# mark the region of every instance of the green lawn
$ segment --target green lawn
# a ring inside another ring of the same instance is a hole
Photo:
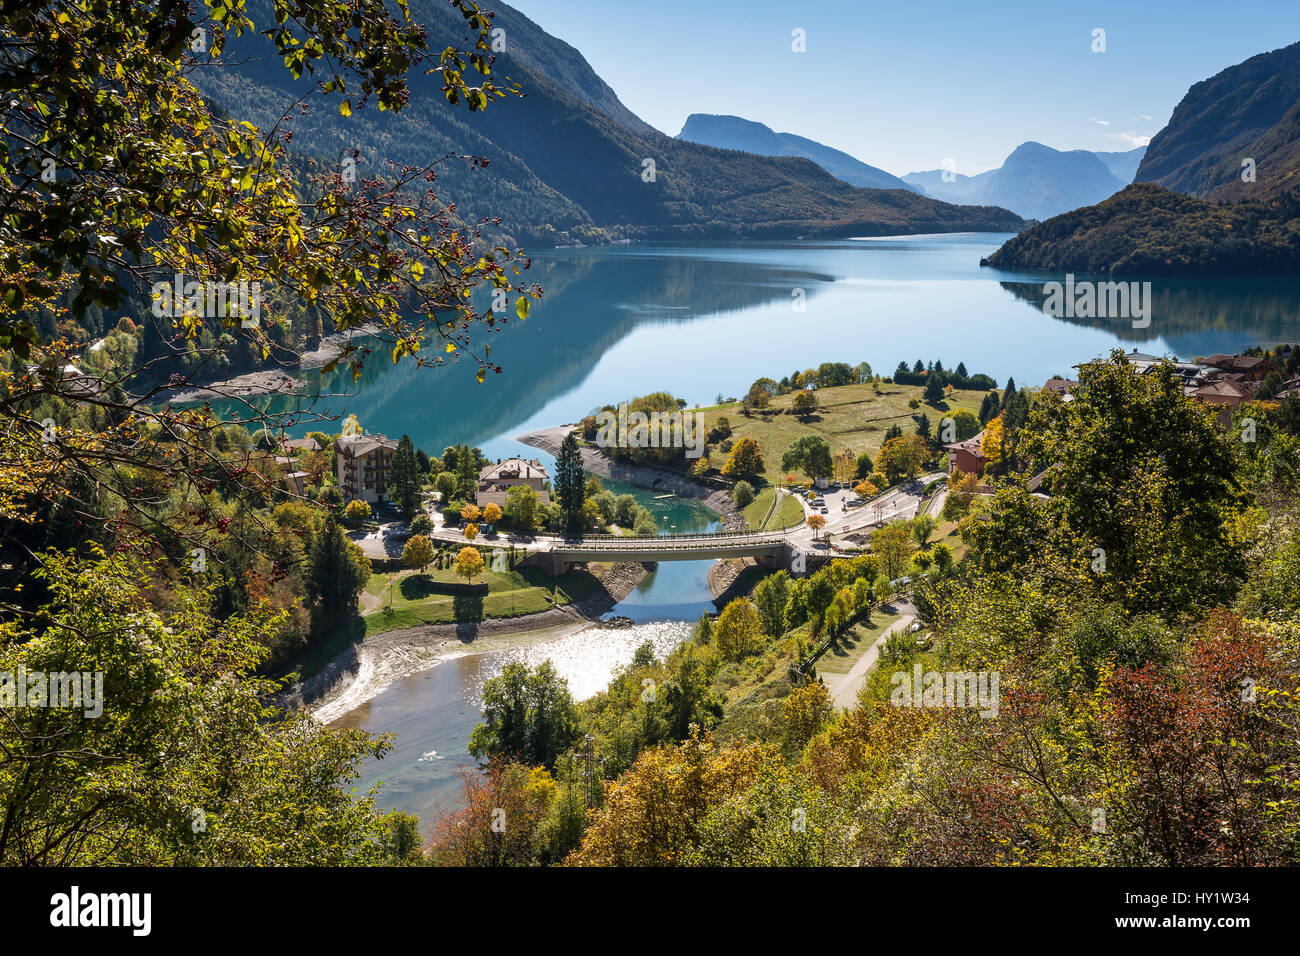
[[[856,623],[837,640],[816,662],[815,667],[818,673],[835,674],[843,674],[849,671],[886,628],[896,621],[899,615],[881,610],[877,610],[871,615],[870,620],[864,619]]]
[[[430,586],[440,582],[462,582],[451,569],[397,572],[393,577],[390,602],[389,574],[373,574],[365,592],[372,597],[372,609],[364,613],[366,634],[431,624],[476,621],[492,618],[509,618],[540,612],[584,598],[601,587],[599,580],[590,570],[576,568],[555,581],[538,567],[522,567],[504,572],[487,571],[475,579],[476,583],[487,582],[489,591],[486,595],[453,594],[441,593]],[[392,612],[384,611],[391,604]]]
[[[818,434],[826,438],[834,454],[848,449],[856,455],[866,450],[875,459],[888,427],[898,425],[910,433],[923,412],[929,417],[933,434],[944,415],[963,409],[977,415],[986,391],[958,390],[938,407],[925,404],[921,386],[882,384],[878,395],[874,386],[862,384],[815,390],[820,407],[812,415],[802,416],[789,414],[795,392],[774,398],[765,413],[745,418],[738,403],[699,409],[709,424],[726,415],[732,427],[732,441],[748,436],[758,442],[764,460],[767,482],[774,484],[785,479],[780,467],[780,456],[794,440],[808,434]],[[715,448],[711,448],[715,466],[720,466],[725,457]],[[907,405],[913,398],[923,403],[915,411]]]
[[[766,518],[777,490],[768,485],[760,490],[752,503],[743,510],[742,514],[751,530],[768,530],[792,527],[803,522],[803,510],[798,501],[789,495],[782,496],[779,506],[774,514],[767,521],[765,526],[759,526]]]

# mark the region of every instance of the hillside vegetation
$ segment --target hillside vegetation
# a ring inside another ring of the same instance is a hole
[[[1102,203],[1057,216],[1007,241],[982,263],[996,268],[1089,274],[1149,276],[1267,276],[1300,275],[1300,200],[1290,193],[1269,201],[1229,205],[1198,199],[1151,184],[1134,184]]]
[[[553,241],[561,231],[590,242],[613,238],[773,237],[879,235],[904,232],[1013,231],[1023,225],[1018,216],[1003,209],[953,206],[906,190],[866,190],[848,185],[805,158],[761,156],[703,146],[662,135],[632,116],[575,50],[541,30],[512,8],[496,4],[506,43],[493,66],[493,77],[518,83],[526,96],[507,98],[470,124],[457,117],[440,92],[440,76],[412,78],[411,103],[400,116],[356,107],[346,127],[326,110],[291,116],[292,148],[335,167],[342,152],[361,151],[360,175],[384,175],[388,160],[418,166],[446,154],[486,157],[487,169],[455,159],[439,166],[437,190],[457,197],[457,212],[465,222],[500,216],[500,230],[521,242]],[[305,85],[266,65],[269,48],[263,38],[247,36],[231,46],[236,65],[194,74],[195,83],[228,111],[269,130]],[[459,15],[439,0],[418,0],[410,5],[413,19],[428,26],[433,50],[461,39],[465,29]],[[649,182],[647,160],[655,165]]]

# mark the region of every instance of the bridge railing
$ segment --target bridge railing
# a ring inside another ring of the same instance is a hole
[[[557,538],[565,543],[582,543],[594,541],[612,541],[616,542],[633,541],[668,541],[694,539],[721,540],[743,538],[768,537],[778,539],[783,537],[783,532],[777,531],[758,532],[752,531],[741,531],[737,532],[688,532],[661,534],[643,534],[621,535],[602,533],[585,534],[580,538]]]
[[[593,535],[578,539],[557,539],[553,549],[560,551],[607,550],[611,551],[626,550],[704,550],[720,547],[753,545],[758,546],[773,546],[785,542],[782,534],[741,534],[731,533],[716,535],[669,535],[615,536]]]

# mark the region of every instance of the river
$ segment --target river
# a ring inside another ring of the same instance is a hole
[[[705,578],[711,561],[662,562],[611,613],[635,620],[634,627],[586,630],[561,638],[512,649],[457,656],[394,681],[371,700],[334,722],[338,726],[355,727],[376,733],[396,733],[393,749],[382,760],[365,762],[360,787],[364,790],[382,782],[379,804],[417,814],[426,828],[440,811],[452,807],[460,790],[459,772],[476,764],[466,747],[470,732],[480,719],[481,691],[484,681],[501,673],[506,664],[517,659],[534,665],[549,658],[578,700],[603,690],[616,669],[630,662],[637,647],[649,640],[661,656],[690,635],[694,620],[714,607]],[[716,516],[697,501],[686,499],[655,499],[651,493],[607,480],[604,485],[617,493],[632,493],[654,513],[661,527],[685,531],[711,531],[721,529]]]

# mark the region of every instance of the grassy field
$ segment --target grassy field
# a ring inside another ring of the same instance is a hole
[[[776,491],[771,485],[759,490],[753,502],[743,510],[743,515],[750,530],[766,530],[793,527],[803,521],[803,510],[797,500],[788,495],[783,496],[776,512],[767,518]],[[762,524],[767,517],[766,525]]]
[[[928,415],[933,433],[944,415],[963,409],[977,415],[986,391],[956,391],[938,407],[925,404],[921,386],[881,384],[877,395],[876,386],[861,384],[815,390],[820,407],[812,415],[798,416],[789,413],[795,392],[774,398],[765,413],[744,417],[739,402],[699,409],[709,424],[724,415],[731,421],[733,441],[746,436],[757,441],[764,459],[767,481],[772,484],[784,479],[780,464],[781,455],[794,440],[807,434],[819,434],[827,440],[836,455],[848,448],[856,455],[865,451],[876,457],[889,426],[897,425],[910,433],[921,413]],[[713,449],[714,467],[722,465],[725,456]],[[923,402],[916,410],[911,409],[908,404],[913,399]]]
[[[486,595],[440,593],[429,586],[438,583],[463,582],[452,570],[404,571],[393,575],[390,603],[390,574],[373,574],[366,590],[369,600],[362,601],[372,609],[364,613],[366,635],[423,625],[482,620],[486,618],[507,618],[537,613],[584,598],[600,588],[598,577],[589,570],[575,569],[555,581],[543,571],[534,567],[523,567],[503,572],[486,571],[475,582],[487,582],[489,591]],[[391,604],[392,612],[384,611]]]
[[[959,562],[965,557],[969,550],[969,546],[963,542],[957,531],[958,522],[945,522],[941,521],[934,535],[930,538],[932,548],[934,543],[943,542],[952,550],[954,561]]]
[[[898,614],[877,609],[868,619],[860,620],[838,638],[836,642],[818,659],[815,666],[818,673],[833,674],[844,674],[848,672],[888,626],[898,619]]]

